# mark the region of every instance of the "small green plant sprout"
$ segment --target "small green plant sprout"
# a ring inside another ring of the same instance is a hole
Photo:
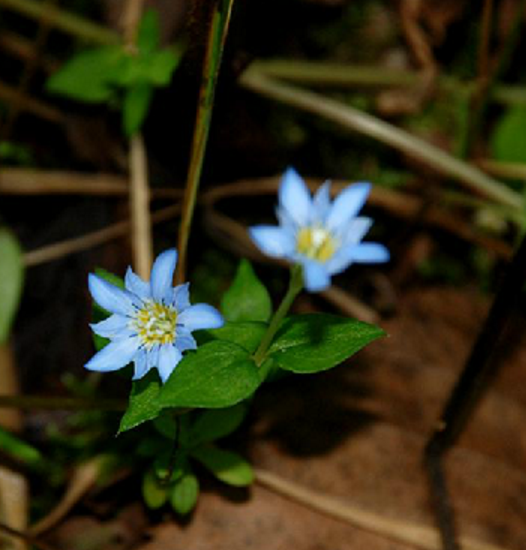
[[[132,52],[126,50],[123,45],[110,45],[82,51],[69,60],[60,70],[49,78],[45,86],[49,92],[87,103],[117,103],[122,106],[122,117],[123,129],[128,137],[139,131],[146,117],[152,98],[154,88],[167,86],[170,82],[174,71],[181,60],[184,49],[181,43],[167,48],[160,48],[160,31],[157,11],[149,10],[144,14],[138,30],[136,51]]]
[[[346,189],[331,203],[326,183],[312,199],[303,180],[290,168],[284,176],[280,190],[279,227],[258,226],[250,230],[252,237],[266,252],[293,261],[288,291],[274,312],[269,293],[247,260],[242,259],[231,286],[220,299],[221,313],[207,304],[190,305],[188,284],[171,287],[177,256],[174,248],[161,253],[154,262],[150,281],[143,281],[129,268],[124,281],[103,271],[89,277],[90,291],[96,303],[97,323],[92,325],[99,352],[84,365],[90,370],[115,371],[133,363],[132,388],[128,407],[121,420],[119,432],[124,432],[151,420],[155,428],[138,447],[137,453],[148,460],[143,477],[143,494],[148,507],[159,508],[169,502],[176,513],[185,514],[195,508],[200,486],[192,464],[199,463],[221,481],[236,486],[249,485],[254,477],[250,464],[238,454],[216,445],[216,441],[234,432],[242,422],[252,397],[262,383],[280,371],[296,373],[315,373],[337,366],[384,333],[379,327],[356,320],[323,313],[289,315],[290,306],[304,286],[310,291],[321,290],[330,284],[330,276],[341,271],[352,262],[376,262],[388,260],[388,252],[381,244],[360,242],[373,221],[356,215],[370,190],[369,184],[357,184]]]

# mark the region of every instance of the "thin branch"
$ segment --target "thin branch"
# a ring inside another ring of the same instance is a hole
[[[419,160],[446,176],[454,178],[473,191],[483,194],[496,201],[518,210],[522,209],[523,200],[521,196],[504,185],[488,176],[476,168],[453,157],[444,151],[414,136],[407,132],[373,116],[321,95],[274,80],[249,68],[240,78],[240,84],[246,88],[267,97],[323,117],[347,128],[377,140]]]
[[[75,36],[80,39],[99,44],[114,44],[120,42],[120,37],[114,31],[85,19],[75,14],[61,10],[55,7],[51,8],[43,3],[32,0],[0,0],[0,6],[4,7],[33,19],[40,20],[45,20],[53,27]]]
[[[441,550],[439,535],[436,529],[430,526],[403,520],[386,517],[379,513],[365,510],[361,507],[352,505],[334,497],[309,489],[266,470],[256,469],[256,481],[263,486],[304,506],[329,516],[343,521],[361,529],[425,550]],[[469,537],[460,537],[463,550],[506,550],[501,547]]]
[[[63,123],[65,120],[65,116],[57,109],[43,101],[34,99],[27,95],[19,93],[16,88],[0,82],[0,100],[4,101],[7,103],[13,103],[18,104],[19,108],[52,123]]]
[[[0,523],[0,532],[3,532],[11,537],[17,538],[22,540],[25,542],[35,546],[38,550],[57,550],[56,548],[43,541],[40,540],[27,533],[20,531],[9,526],[3,523]]]

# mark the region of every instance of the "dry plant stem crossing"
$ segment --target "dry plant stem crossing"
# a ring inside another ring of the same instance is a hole
[[[442,150],[421,140],[405,131],[368,114],[329,98],[273,79],[249,67],[240,78],[240,84],[246,88],[270,98],[328,119],[344,127],[368,136],[392,147],[425,163],[444,175],[456,179],[471,190],[486,196],[513,209],[522,210],[523,200],[521,196],[474,167],[453,157]]]
[[[439,533],[433,527],[392,518],[385,517],[378,513],[365,510],[359,507],[346,503],[342,500],[305,487],[266,470],[256,468],[255,473],[257,483],[273,491],[314,510],[345,522],[364,530],[381,535],[392,540],[408,544],[423,550],[441,550]],[[461,537],[462,550],[507,550],[492,544],[466,537]]]

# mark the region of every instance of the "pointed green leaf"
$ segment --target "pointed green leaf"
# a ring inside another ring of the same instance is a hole
[[[163,407],[183,407],[222,408],[236,404],[251,395],[259,385],[259,380],[257,368],[247,352],[241,347],[227,341],[213,341],[200,347],[194,352],[188,352],[161,389],[159,396],[159,404]]]
[[[229,289],[225,292],[221,302],[221,309],[227,321],[268,321],[272,313],[272,303],[267,290],[257,277],[249,261],[243,259],[240,263],[235,277],[233,282]]]
[[[174,71],[179,64],[181,57],[181,51],[174,48],[172,49],[165,49],[154,54],[150,57],[147,69],[147,76],[149,81],[156,86],[167,86],[170,82]]]
[[[9,336],[12,324],[19,305],[23,285],[24,271],[22,253],[20,246],[16,238],[10,231],[5,228],[0,228],[0,344],[6,342]]]
[[[153,92],[153,87],[148,82],[138,82],[127,90],[124,97],[123,112],[123,124],[125,133],[129,137],[133,135],[139,131],[147,115]]]
[[[140,54],[154,52],[159,47],[160,41],[160,31],[159,16],[156,10],[152,9],[147,9],[141,19],[137,36],[137,44]]]
[[[178,480],[173,488],[170,499],[171,504],[175,512],[183,515],[187,514],[195,507],[199,493],[199,482],[195,475],[191,473],[187,473]]]
[[[251,484],[254,479],[254,473],[250,464],[238,454],[234,452],[221,449],[211,444],[206,444],[192,450],[191,455],[200,462],[220,480],[230,485],[237,486],[246,486]]]
[[[262,322],[227,322],[224,326],[218,329],[200,331],[196,336],[199,338],[199,341],[204,343],[214,340],[222,340],[232,342],[243,348],[249,353],[254,353],[267,329],[267,324]]]
[[[129,402],[128,408],[121,420],[118,433],[122,433],[135,427],[146,421],[156,418],[160,413],[162,409],[159,401],[160,389],[161,385],[156,371],[151,371],[143,378],[133,382]]]
[[[311,373],[329,369],[339,364],[371,342],[386,334],[381,328],[363,322],[328,314],[293,315],[285,320],[269,350],[268,357],[276,361],[280,368],[299,373]]]
[[[63,65],[61,69],[50,77],[46,83],[46,88],[49,92],[62,95],[82,101],[98,103],[108,100],[113,94],[111,83],[122,68],[122,63],[126,55],[120,45],[87,50],[76,55]]]
[[[248,410],[246,403],[239,403],[237,405],[223,409],[206,410],[201,413],[191,427],[189,446],[194,447],[206,442],[211,442],[224,437],[235,431],[241,424]]]
[[[493,158],[500,161],[507,162],[526,163],[526,141],[524,138],[524,130],[526,126],[526,107],[520,105],[508,108],[497,123],[491,141],[491,146]]]

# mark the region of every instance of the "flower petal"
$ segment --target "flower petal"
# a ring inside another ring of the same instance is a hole
[[[191,331],[205,329],[219,328],[224,325],[224,320],[220,313],[213,307],[207,304],[202,303],[193,305],[183,311],[178,317],[177,321],[183,325],[187,329]]]
[[[293,168],[288,168],[281,181],[279,192],[279,204],[296,223],[300,226],[304,226],[309,224],[311,220],[312,206],[311,194],[304,181]]]
[[[182,358],[182,354],[173,344],[165,344],[160,347],[158,363],[157,366],[159,374],[163,383],[165,383],[175,368]]]
[[[363,238],[369,230],[373,223],[372,219],[368,217],[357,217],[349,223],[344,235],[343,238],[345,244],[358,244]]]
[[[190,306],[189,295],[189,283],[186,283],[179,285],[173,289],[172,299],[171,303],[177,312],[181,312]]]
[[[151,294],[150,283],[142,280],[138,275],[134,273],[130,266],[128,268],[125,277],[125,286],[127,290],[139,297],[143,301],[151,298]]]
[[[134,360],[134,374],[132,379],[135,380],[142,378],[149,370],[149,367],[147,358],[148,352],[143,348],[137,355]]]
[[[159,255],[154,262],[151,273],[150,285],[153,299],[157,301],[162,301],[168,296],[172,289],[173,276],[177,260],[177,253],[175,249],[169,249]]]
[[[258,225],[249,228],[249,233],[251,238],[258,247],[262,251],[269,256],[280,258],[289,257],[294,252],[295,246],[294,236],[291,232],[284,230],[280,227],[276,226]]]
[[[105,372],[118,370],[122,368],[132,361],[139,348],[139,339],[135,337],[116,340],[111,342],[91,358],[84,366],[88,370]]]
[[[176,335],[175,343],[174,344],[179,351],[183,352],[187,350],[193,350],[197,349],[197,344],[193,336],[189,335],[180,336]]]
[[[134,297],[129,291],[121,289],[110,283],[98,276],[93,274],[89,274],[88,283],[90,292],[94,300],[103,308],[109,312],[124,315],[131,315],[135,312],[133,305],[134,301]]]
[[[95,324],[89,324],[94,333],[105,338],[113,338],[111,339],[126,337],[132,335],[133,331],[129,328],[130,318],[119,314],[114,314],[102,321]]]
[[[327,215],[330,209],[331,204],[330,197],[330,181],[326,181],[316,192],[313,198],[313,222],[319,222],[324,224]]]
[[[371,184],[366,182],[360,182],[347,187],[336,197],[328,214],[326,224],[328,229],[332,231],[338,231],[343,229],[357,214],[364,204],[371,189]]]
[[[312,292],[319,292],[329,287],[331,283],[329,274],[325,266],[319,262],[309,261],[303,262],[303,268],[304,284],[307,291]]]
[[[361,263],[379,263],[386,262],[391,258],[388,249],[382,244],[372,242],[370,243],[363,243],[353,247],[351,252],[352,260]]]

